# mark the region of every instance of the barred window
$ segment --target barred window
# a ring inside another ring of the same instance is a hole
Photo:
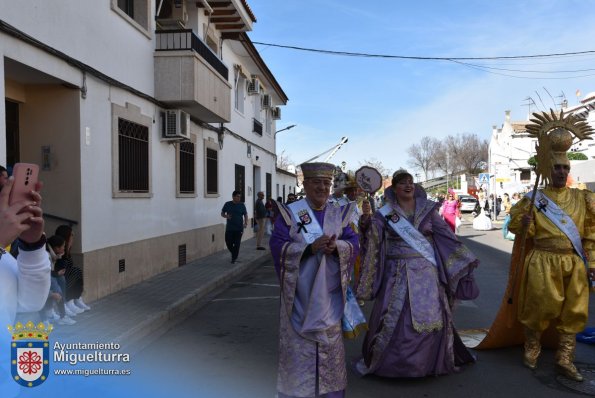
[[[195,143],[190,141],[184,141],[179,143],[178,151],[179,149],[179,175],[179,194],[195,194]]]
[[[218,151],[210,148],[206,148],[206,194],[218,194]]]
[[[120,192],[149,193],[149,131],[148,127],[122,118],[118,118],[118,163],[119,167],[118,178],[118,188]]]

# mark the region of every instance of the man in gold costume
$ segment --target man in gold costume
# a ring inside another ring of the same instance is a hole
[[[556,348],[556,372],[574,381],[583,381],[583,377],[573,363],[576,345],[575,334],[584,330],[588,316],[590,281],[595,280],[595,194],[589,191],[566,187],[571,165],[566,154],[573,142],[572,132],[579,140],[588,139],[594,132],[588,124],[572,115],[557,114],[553,111],[549,113],[534,113],[532,123],[526,126],[528,133],[538,139],[537,154],[537,182],[541,176],[546,188],[537,191],[537,184],[532,192],[511,208],[509,230],[516,234],[507,289],[496,319],[477,349],[488,349],[524,343],[523,364],[531,369],[536,369],[542,343]]]
[[[529,213],[528,208],[530,200],[526,197],[511,209],[511,222],[508,229],[520,236],[524,223],[528,227],[527,236],[534,241],[533,250],[527,254],[526,271],[521,280],[518,305],[518,319],[525,327],[525,341],[524,364],[531,369],[535,369],[541,348],[540,340],[542,332],[555,320],[559,336],[558,348],[556,354],[556,366],[558,372],[576,381],[582,381],[583,377],[574,366],[573,361],[576,341],[575,334],[584,330],[588,316],[589,288],[584,261],[574,248],[570,240],[546,215],[547,207],[540,210],[538,202]],[[561,221],[573,222],[581,237],[583,250],[587,254],[590,278],[595,281],[595,193],[565,187],[570,168],[565,152],[556,159],[552,173],[552,184],[541,191],[562,210],[568,218]]]

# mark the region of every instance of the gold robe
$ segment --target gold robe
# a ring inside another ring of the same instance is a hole
[[[527,212],[530,201],[526,197],[510,209],[511,221],[508,228],[517,235],[512,256],[508,287],[497,317],[484,340],[477,348],[494,348],[523,343],[522,325],[541,332],[551,326],[559,333],[572,334],[582,331],[586,324],[588,313],[588,286],[585,266],[581,258],[576,254],[570,241],[542,212],[532,209],[533,222],[528,228],[524,259],[520,259],[522,228],[522,218]],[[586,190],[546,187],[543,192],[561,208],[574,222],[581,236],[583,248],[589,260],[588,268],[595,268],[595,194]],[[556,336],[548,332],[544,337],[546,346],[555,344]]]

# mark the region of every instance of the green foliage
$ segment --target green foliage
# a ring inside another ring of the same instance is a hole
[[[578,152],[568,152],[567,155],[569,160],[588,160],[588,158],[585,154]]]
[[[568,151],[567,156],[569,160],[588,160],[588,158],[585,154],[578,152],[569,152]],[[527,160],[527,162],[530,166],[535,167],[537,163],[536,158],[537,157],[533,156]]]

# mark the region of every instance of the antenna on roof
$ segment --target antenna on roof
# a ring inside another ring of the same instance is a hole
[[[560,100],[560,103],[558,104],[561,108],[565,108],[568,107],[568,101],[563,91],[560,92],[562,93],[554,98],[556,98]]]
[[[521,105],[523,106],[527,106],[528,108],[527,120],[529,120],[530,116],[532,115],[531,108],[532,106],[536,106],[536,104],[532,97],[529,96],[522,101],[527,101],[528,102]]]

